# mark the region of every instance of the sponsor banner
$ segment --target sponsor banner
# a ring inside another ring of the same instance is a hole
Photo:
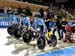
[[[9,16],[9,15],[4,14],[0,14],[0,27],[8,27],[10,24],[10,20],[11,20]]]

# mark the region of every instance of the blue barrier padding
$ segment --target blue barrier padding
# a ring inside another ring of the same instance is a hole
[[[72,25],[75,24],[75,22],[72,22]]]
[[[0,28],[8,28],[8,26],[0,26]]]
[[[8,20],[3,20],[1,21],[0,19],[0,27],[8,27],[10,24],[10,20],[6,19]],[[55,23],[54,22],[50,22],[49,25],[49,27],[54,27]],[[70,21],[71,25],[75,24],[75,22],[71,22]]]
[[[10,25],[10,21],[11,19],[8,14],[1,14],[0,12],[0,28],[3,27],[8,27]],[[49,23],[49,27],[54,27],[55,23],[53,21]],[[72,22],[68,22],[71,23],[72,25],[75,24],[75,21],[70,21]]]
[[[71,25],[74,25],[75,23],[73,20],[72,22],[67,22]]]
[[[10,18],[8,14],[6,14],[0,13],[0,28],[5,28],[9,26],[10,24]]]
[[[9,17],[9,14],[0,13],[0,17]]]

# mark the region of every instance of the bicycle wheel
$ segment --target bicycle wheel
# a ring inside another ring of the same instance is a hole
[[[7,31],[9,35],[14,35],[14,31],[15,29],[11,26],[7,28]]]
[[[48,44],[54,47],[57,45],[57,39],[55,35],[51,35],[50,38],[50,40],[48,40]]]
[[[45,42],[45,37],[44,36],[40,36],[37,41],[37,45],[40,50],[41,48],[41,50],[45,48],[46,43]]]
[[[19,39],[22,35],[22,33],[20,29],[15,29],[14,34],[15,38]]]
[[[30,43],[32,39],[32,35],[31,31],[26,31],[23,35],[23,41],[26,43]]]

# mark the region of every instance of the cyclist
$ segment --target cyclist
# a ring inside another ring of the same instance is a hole
[[[26,27],[29,29],[30,29],[31,25],[29,18],[30,20],[30,18],[23,14],[21,14],[20,17],[20,22],[21,26]]]
[[[42,28],[42,30],[41,28],[42,32],[46,32],[47,29],[44,21],[40,16],[41,15],[35,15],[35,19],[33,24],[33,28],[37,31],[37,29],[40,25]]]

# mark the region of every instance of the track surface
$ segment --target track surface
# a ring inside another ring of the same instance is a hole
[[[11,36],[7,33],[7,29],[6,28],[0,28],[0,56],[75,56],[75,44],[73,43],[72,45],[71,43],[64,43],[62,41],[58,41],[58,43],[57,46],[54,48],[53,47],[46,46],[45,50],[41,51],[36,47],[36,48],[34,48],[36,46],[36,40],[31,42],[29,45],[27,45],[25,43],[24,44],[22,40],[16,40],[14,37]],[[59,36],[56,34],[57,36]],[[34,46],[34,47],[33,46]],[[68,48],[67,48],[68,47]],[[29,54],[30,54],[30,55]]]

